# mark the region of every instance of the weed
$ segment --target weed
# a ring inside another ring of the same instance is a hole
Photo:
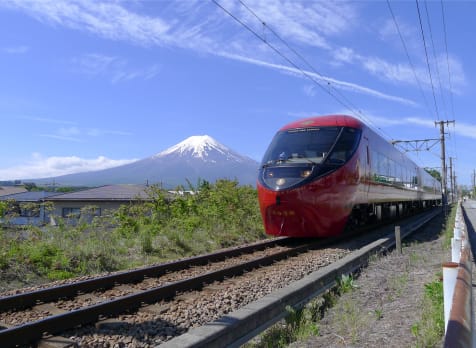
[[[443,284],[439,279],[425,285],[425,290],[422,308],[422,313],[420,321],[414,324],[411,329],[412,333],[416,338],[417,342],[417,347],[431,347],[436,346],[441,342],[441,338],[444,333],[444,323],[443,300]]]
[[[393,295],[399,297],[401,296],[403,291],[407,285],[408,283],[408,279],[409,275],[406,271],[405,273],[392,277],[388,280],[390,289],[392,290]]]
[[[352,290],[355,288],[354,280],[352,275],[350,274],[348,275],[342,275],[340,279],[337,280],[339,292],[341,294],[343,294]]]
[[[383,312],[381,308],[377,308],[379,309],[375,309],[374,312],[376,319],[377,320],[378,320],[382,319],[383,315]]]

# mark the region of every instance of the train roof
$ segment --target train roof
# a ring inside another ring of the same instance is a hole
[[[345,115],[326,115],[324,116],[319,116],[302,119],[288,124],[284,126],[280,129],[281,131],[289,129],[302,128],[314,127],[325,126],[341,126],[350,127],[358,129],[362,128],[364,124],[359,120],[351,116]]]

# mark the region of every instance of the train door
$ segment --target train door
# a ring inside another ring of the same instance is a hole
[[[363,181],[365,186],[364,189],[365,195],[365,199],[367,202],[370,188],[371,180],[371,155],[370,151],[368,138],[364,136],[363,138],[364,152],[364,162],[365,160],[364,169],[364,177],[365,179]]]

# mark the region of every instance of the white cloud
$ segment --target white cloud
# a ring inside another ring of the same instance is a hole
[[[339,63],[353,63],[353,62],[355,58],[355,54],[353,50],[349,48],[345,47],[339,47],[341,48],[337,48],[333,53],[333,56],[335,60]]]
[[[80,138],[58,134],[39,134],[39,136],[49,138],[65,141],[79,142],[83,141]]]
[[[454,132],[463,136],[468,137],[475,139],[476,139],[476,125],[473,125],[465,123],[459,122],[457,121],[454,125]]]
[[[89,136],[95,137],[107,135],[111,135],[128,136],[132,135],[134,133],[129,132],[112,130],[103,130],[95,128],[90,129],[86,130],[86,134]]]
[[[21,9],[41,21],[57,25],[62,25],[71,28],[91,32],[107,39],[132,41],[147,45],[153,44],[170,40],[170,37],[166,34],[170,27],[166,22],[158,18],[153,18],[142,15],[138,15],[129,11],[117,2],[111,1],[100,2],[87,0],[70,0],[66,1],[54,0],[37,1],[35,0],[12,0],[3,5]]]
[[[328,82],[332,87],[377,97],[383,99],[389,100],[403,104],[413,106],[418,105],[414,101],[404,98],[383,93],[376,90],[352,83],[338,80],[328,77],[322,76],[310,71],[304,71],[305,74],[315,80],[321,83],[322,88],[326,89]],[[266,62],[242,56],[232,55],[225,52],[217,53],[218,54],[233,59],[243,61],[249,63],[266,67],[276,69],[282,72],[289,73],[295,76],[303,78],[307,78],[302,71],[292,67]]]
[[[114,83],[136,79],[142,79],[147,80],[152,78],[158,74],[160,70],[159,66],[155,64],[149,67],[139,68],[132,68],[128,66],[128,61],[119,57],[103,55],[103,54],[92,53],[90,54],[85,54],[79,57],[72,59],[72,63],[76,68],[78,72],[91,76],[105,76],[110,79],[112,83]]]
[[[253,1],[245,1],[248,7],[261,19],[266,22],[264,27],[244,6],[237,6],[231,10],[238,12],[240,18],[245,18],[250,25],[261,32],[267,32],[267,26],[284,38],[290,40],[308,45],[328,49],[332,47],[325,37],[336,36],[349,31],[355,23],[356,13],[355,7],[352,3],[329,1],[300,2],[292,0],[271,0],[265,1],[255,0]],[[272,36],[271,32],[267,33]]]
[[[21,45],[19,46],[5,47],[2,49],[1,50],[9,54],[23,54],[29,51],[29,47],[24,45]]]
[[[408,126],[412,125],[425,127],[426,128],[435,129],[439,134],[439,128],[435,125],[435,121],[431,120],[421,117],[406,117],[395,119],[386,118],[373,115],[370,115],[368,118],[379,127],[399,126],[403,125]],[[476,125],[472,124],[464,123],[456,121],[455,123],[449,125],[449,130],[454,133],[465,137],[476,139]]]
[[[33,121],[42,123],[57,124],[74,125],[78,124],[75,122],[66,120],[56,119],[41,117],[21,116],[17,116],[16,118],[24,120]]]
[[[269,47],[255,38],[251,39],[252,35],[211,2],[193,0],[161,4],[160,12],[152,17],[141,2],[74,0],[46,0],[42,1],[26,0],[12,0],[0,5],[19,9],[44,22],[91,33],[106,39],[126,41],[139,45],[186,48],[199,53],[214,54],[221,52],[220,56],[251,63],[258,61],[272,61],[280,58]],[[264,24],[238,2],[222,0],[218,2],[236,16],[259,35],[294,59],[293,53],[272,34],[269,27],[299,52],[304,48],[314,48],[318,50],[314,55],[324,53],[335,59],[325,59],[328,65],[345,64],[354,65],[386,82],[416,86],[415,73],[423,86],[428,90],[430,85],[425,63],[421,58],[414,61],[415,74],[406,59],[402,62],[391,62],[382,58],[361,54],[350,47],[339,46],[336,39],[351,32],[361,24],[360,6],[352,2],[334,1],[303,2],[287,0],[248,0],[244,2],[263,20]],[[107,74],[113,83],[139,78],[150,78],[156,75],[160,69],[156,66],[139,69],[125,68],[126,62],[116,57],[94,54],[77,59],[78,66],[91,74]],[[454,91],[458,92],[465,83],[465,77],[461,63],[454,57],[449,58]],[[386,94],[352,83],[339,81],[339,88],[344,88],[399,102],[405,102],[404,98],[395,97],[387,98]],[[381,23],[379,37],[394,48],[397,33],[391,22]],[[399,19],[400,30],[406,39],[414,29]],[[441,74],[446,73],[446,59],[437,58]],[[450,85],[444,81],[443,88]]]
[[[133,134],[130,132],[114,130],[107,130],[95,128],[86,129],[82,129],[78,127],[73,126],[71,127],[61,127],[53,132],[51,133],[42,133],[37,135],[44,137],[65,141],[80,142],[86,141],[88,137],[95,137],[112,135],[115,136],[129,136]]]
[[[56,156],[48,157],[44,157],[40,154],[34,153],[29,161],[24,165],[4,169],[0,169],[0,180],[32,179],[57,176],[81,172],[100,170],[122,165],[136,161],[138,159],[122,159],[116,160],[101,156],[91,159],[86,159],[75,156],[62,157]]]

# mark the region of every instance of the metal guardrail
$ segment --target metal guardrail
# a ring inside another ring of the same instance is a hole
[[[443,264],[443,283],[444,303],[445,325],[445,334],[444,347],[450,348],[459,347],[473,347],[473,326],[472,293],[472,261],[473,259],[468,237],[468,231],[465,222],[462,210],[461,203],[458,203],[454,229],[454,236],[451,241],[452,261]]]

